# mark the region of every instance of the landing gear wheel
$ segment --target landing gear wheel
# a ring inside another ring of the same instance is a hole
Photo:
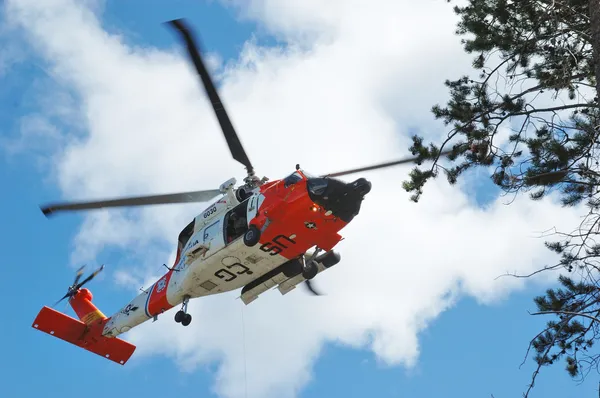
[[[184,326],[188,326],[191,322],[192,318],[190,314],[187,313],[187,308],[190,298],[190,296],[186,295],[183,299],[181,311],[180,309],[175,315],[174,319],[176,323],[180,323]]]
[[[188,314],[184,314],[184,316],[181,322],[181,323],[183,326],[187,326],[191,323],[192,319],[192,318],[191,314],[187,313]]]
[[[175,315],[174,319],[176,323],[182,323],[182,322],[185,318],[187,314],[182,310],[179,310]]]
[[[318,269],[317,264],[313,261],[311,261],[306,263],[303,267],[302,271],[302,275],[306,280],[310,280],[314,278],[318,273]]]
[[[260,230],[254,225],[250,225],[249,229],[248,229],[244,235],[243,240],[245,245],[249,247],[252,247],[256,245],[259,241],[261,234]]]

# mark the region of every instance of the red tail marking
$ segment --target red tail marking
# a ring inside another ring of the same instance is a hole
[[[78,291],[69,301],[71,306],[78,316],[80,320],[86,324],[91,324],[96,321],[108,318],[90,301],[94,298],[92,294],[88,289],[85,288]]]
[[[127,362],[135,350],[135,346],[125,341],[118,338],[108,338],[101,335],[101,326],[105,323],[107,319],[100,321],[98,327],[89,328],[90,326],[69,316],[45,306],[39,313],[32,326],[37,329],[70,343],[120,364],[123,365]]]

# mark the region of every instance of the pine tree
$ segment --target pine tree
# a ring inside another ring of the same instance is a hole
[[[491,168],[493,182],[505,192],[511,194],[528,193],[532,200],[538,200],[552,192],[557,193],[564,206],[583,205],[585,218],[577,232],[559,234],[556,242],[546,242],[546,247],[560,255],[560,262],[537,271],[569,271],[559,276],[559,286],[534,299],[539,314],[547,314],[553,318],[530,343],[538,365],[526,394],[530,391],[541,368],[562,361],[571,377],[584,377],[591,368],[599,369],[600,353],[593,351],[594,343],[600,336],[600,152],[600,111],[598,105],[600,84],[600,0],[468,0],[468,5],[453,7],[459,18],[457,31],[466,52],[473,55],[473,76],[463,76],[445,83],[451,95],[445,106],[435,105],[432,113],[450,129],[444,142],[425,145],[422,137],[414,136],[410,149],[418,158],[419,165],[425,160],[432,160],[432,167],[414,167],[403,186],[415,203],[419,200],[426,182],[442,171],[452,185],[468,170],[478,167]]]

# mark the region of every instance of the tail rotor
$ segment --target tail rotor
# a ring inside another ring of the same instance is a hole
[[[94,278],[104,269],[104,264],[96,270],[86,278],[82,282],[78,283],[82,276],[85,265],[77,269],[76,275],[74,281],[72,285],[68,287],[67,293],[59,300],[54,304],[54,307],[66,298],[70,298],[76,294],[82,287]]]

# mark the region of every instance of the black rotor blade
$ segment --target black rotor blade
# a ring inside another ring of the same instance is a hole
[[[199,45],[190,29],[186,25],[182,19],[178,19],[167,22],[180,33],[186,45],[190,57],[202,81],[206,93],[211,103],[231,152],[233,158],[245,166],[250,175],[253,171],[253,167],[242,145],[232,124],[210,76],[205,66],[199,51]]]
[[[96,276],[104,269],[104,265],[103,265],[95,271],[89,276],[80,283],[78,285],[77,282],[80,278],[83,272],[82,272],[85,266],[80,267],[80,268],[77,272],[74,284],[70,287],[67,293],[52,306],[55,307],[62,301],[66,298],[73,296],[81,287],[90,281]]]
[[[316,296],[320,296],[321,294],[314,289],[310,280],[306,280],[305,283],[305,285],[310,292],[314,295]]]
[[[74,211],[115,207],[143,206],[147,205],[168,204],[183,203],[204,202],[213,198],[219,195],[220,191],[216,189],[214,190],[195,191],[180,193],[148,196],[128,197],[116,199],[112,199],[86,202],[77,202],[50,204],[41,208],[42,212],[47,216],[60,211]]]
[[[76,286],[79,280],[83,274],[83,271],[85,267],[85,265],[83,265],[76,271],[76,275],[73,283],[66,294],[53,305],[54,308],[57,305],[66,298],[73,295],[73,292],[72,287]]]
[[[76,273],[76,275],[74,281],[72,285],[73,286],[77,285],[78,282],[83,274],[83,271],[85,267],[85,265],[84,265],[80,267]]]
[[[96,276],[104,269],[104,265],[103,265],[95,271],[80,283],[73,288],[74,291],[77,291],[79,289],[94,278]]]
[[[73,294],[70,291],[67,293],[59,300],[52,306],[55,307],[66,298],[71,296]]]
[[[419,158],[417,156],[403,159],[396,161],[387,162],[369,166],[353,169],[322,175],[322,177],[337,177],[355,173],[360,172],[390,167],[402,164],[414,162]],[[440,152],[440,157],[450,154],[453,150],[447,150],[449,151]]]

